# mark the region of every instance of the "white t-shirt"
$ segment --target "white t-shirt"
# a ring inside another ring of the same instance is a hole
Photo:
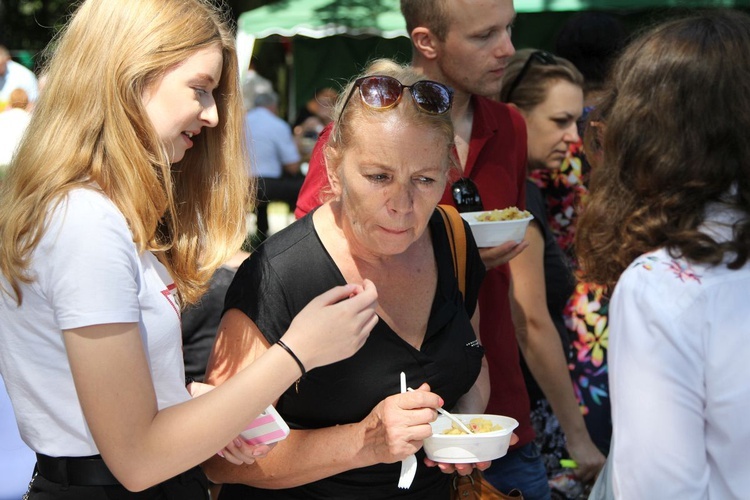
[[[615,496],[622,499],[747,499],[750,494],[750,471],[748,464],[750,439],[750,264],[738,270],[730,270],[725,266],[710,267],[672,258],[664,249],[637,258],[622,275],[615,289],[610,306],[610,328],[609,361],[613,427],[612,473]],[[726,236],[730,228],[715,221],[720,218],[732,223],[731,215],[725,210],[723,214],[714,213],[707,231]]]
[[[35,451],[52,456],[86,456],[98,453],[79,404],[63,342],[62,330],[100,324],[138,322],[145,345],[160,410],[190,398],[184,384],[184,369],[181,347],[180,313],[174,292],[174,284],[167,271],[149,251],[139,255],[124,217],[109,199],[95,189],[76,189],[71,192],[51,215],[48,228],[33,254],[31,268],[35,281],[29,285],[22,285],[23,301],[20,308],[9,294],[0,294],[0,371],[5,381],[23,440]],[[8,290],[7,282],[0,274],[0,282]],[[122,372],[121,379],[130,375]]]

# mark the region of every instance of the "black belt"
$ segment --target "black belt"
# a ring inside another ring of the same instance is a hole
[[[36,453],[37,463],[37,468],[39,475],[52,482],[65,485],[82,486],[112,486],[121,484],[110,471],[100,455],[85,457],[51,457]]]

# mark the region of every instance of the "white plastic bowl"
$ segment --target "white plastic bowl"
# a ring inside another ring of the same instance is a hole
[[[478,247],[492,247],[500,245],[509,241],[521,242],[525,235],[529,223],[534,217],[530,215],[526,218],[513,220],[501,221],[478,221],[475,217],[487,211],[478,211],[461,213],[461,215],[469,224]]]
[[[479,417],[487,419],[493,423],[501,426],[502,430],[484,433],[453,435],[447,435],[442,433],[451,427],[452,422],[447,417],[440,415],[435,422],[431,423],[433,435],[424,440],[424,449],[428,458],[436,462],[453,463],[473,463],[494,460],[507,454],[513,430],[519,425],[515,419],[505,416],[485,414],[453,414],[467,425],[471,419]]]

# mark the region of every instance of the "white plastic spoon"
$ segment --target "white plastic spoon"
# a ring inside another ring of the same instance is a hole
[[[408,455],[401,463],[401,467],[398,484],[398,487],[402,489],[408,489],[414,480],[417,468],[417,463],[415,455]],[[400,392],[404,393],[407,389],[405,372],[400,372]]]
[[[437,408],[437,411],[441,414],[445,416],[458,425],[462,430],[468,434],[473,434],[474,432],[468,427],[459,419],[447,411],[442,408]],[[415,391],[411,388],[407,388],[407,391]]]

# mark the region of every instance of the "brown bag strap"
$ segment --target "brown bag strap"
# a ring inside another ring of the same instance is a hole
[[[518,489],[513,489],[507,494],[501,492],[485,479],[483,475],[478,469],[474,469],[470,475],[466,476],[461,476],[454,472],[452,477],[451,500],[523,500],[523,495]]]
[[[478,493],[475,488],[475,480],[470,476],[460,476],[454,472],[452,480],[451,500],[478,500]]]
[[[461,294],[465,299],[466,275],[466,262],[467,246],[465,229],[462,218],[459,213],[453,206],[447,205],[438,205],[437,208],[443,218],[446,228],[448,238],[453,258],[454,270]]]

